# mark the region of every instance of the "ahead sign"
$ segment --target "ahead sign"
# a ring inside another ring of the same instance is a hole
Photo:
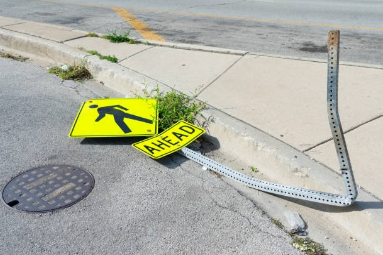
[[[157,105],[157,101],[153,99],[123,98],[125,99],[95,99],[89,100],[83,103],[79,111],[69,134],[70,137],[111,137],[134,136],[149,136],[157,134],[157,119],[158,114]]]
[[[205,130],[199,127],[184,121],[180,121],[174,125],[157,136],[153,137],[147,139],[133,144],[132,146],[153,158],[158,159],[177,151],[186,146],[192,142],[201,135],[205,133]]]

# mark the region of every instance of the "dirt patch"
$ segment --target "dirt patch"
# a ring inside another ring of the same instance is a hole
[[[316,53],[327,53],[327,45],[320,46],[315,44],[311,42],[304,42],[301,48],[299,48],[300,51]]]

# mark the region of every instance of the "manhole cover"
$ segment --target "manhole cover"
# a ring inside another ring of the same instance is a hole
[[[85,198],[90,193],[94,186],[94,179],[92,175],[86,171],[77,167],[66,165],[50,165],[29,170],[12,179],[5,187],[2,194],[4,202],[9,206],[15,209],[30,212],[47,212],[70,206]]]

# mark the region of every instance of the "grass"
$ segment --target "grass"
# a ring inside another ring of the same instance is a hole
[[[308,255],[326,255],[327,253],[327,251],[322,244],[320,244],[314,241],[310,238],[309,237],[301,238],[294,236],[292,236],[293,239],[292,246]]]
[[[255,167],[252,166],[250,167],[251,171],[256,173],[260,171]]]
[[[82,65],[77,65],[67,66],[67,68],[57,67],[59,66],[52,67],[49,69],[49,73],[55,74],[64,80],[71,80],[82,81],[87,79],[91,79],[92,77],[91,73],[88,71],[84,64],[80,64]]]
[[[271,218],[272,222],[279,228],[283,230],[284,230],[284,227],[280,220],[278,219]]]
[[[185,94],[181,92],[178,92],[173,89],[169,92],[163,93],[160,92],[158,87],[150,93],[145,89],[143,90],[145,98],[153,98],[157,100],[158,104],[159,117],[158,121],[159,125],[159,131],[161,132],[181,120],[186,121],[190,123],[195,123],[196,118],[198,114],[200,114],[202,110],[206,109],[206,103],[197,101],[194,96],[192,97]]]
[[[91,32],[86,35],[89,37],[99,37],[98,34],[94,33],[95,32]]]
[[[117,57],[113,55],[114,56],[106,55],[108,56],[102,55],[98,52],[96,50],[92,50],[90,51],[85,51],[93,55],[95,55],[99,57],[100,59],[104,59],[109,61],[113,63],[117,63],[118,61]]]
[[[111,32],[109,32],[109,34],[103,36],[104,39],[108,39],[110,41],[114,43],[121,43],[126,42],[130,44],[134,44],[138,43],[138,41],[133,39],[129,37],[130,31],[126,32],[123,34],[117,34],[117,32],[115,31]]]
[[[0,55],[2,58],[6,58],[11,59],[22,62],[24,62],[29,59],[25,57],[20,56],[22,55],[17,56],[7,53],[0,53]]]
[[[289,234],[293,240],[291,243],[293,247],[301,251],[305,254],[312,255],[327,255],[327,251],[322,244],[315,242],[315,241],[308,237],[302,238],[298,237],[293,234],[289,233]],[[285,230],[283,225],[279,219],[277,219],[271,218],[272,222],[279,228],[283,230]]]

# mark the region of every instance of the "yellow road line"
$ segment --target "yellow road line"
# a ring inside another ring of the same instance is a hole
[[[238,20],[253,21],[263,23],[275,23],[292,24],[310,26],[334,27],[342,28],[355,29],[370,30],[383,31],[383,28],[371,27],[360,26],[342,25],[332,24],[320,23],[304,22],[284,20],[280,20],[260,19],[254,18],[238,17],[226,16],[206,14],[191,13],[183,12],[170,11],[154,10],[147,9],[129,8],[125,8],[128,10],[136,11],[141,12],[162,13],[169,14],[173,14],[187,16],[194,16],[201,17],[218,18],[225,19]]]
[[[124,8],[127,10],[142,12],[173,14],[187,16],[192,16],[214,18],[237,20],[252,21],[262,23],[275,23],[288,24],[308,26],[331,27],[340,28],[355,29],[368,30],[379,31],[383,31],[383,28],[375,27],[358,26],[344,25],[332,24],[320,23],[304,22],[284,20],[277,20],[263,19],[240,17],[236,17],[216,15],[206,14],[202,14],[182,12],[169,11],[155,10],[146,9],[130,8]],[[97,5],[77,3],[63,2],[52,0],[30,0],[33,1],[48,2],[53,3],[66,4],[84,6],[96,7],[103,8],[107,8],[109,9],[113,7],[101,5]]]
[[[133,15],[127,11],[123,8],[119,8],[115,7],[112,9],[118,14],[125,20],[139,33],[146,39],[149,40],[165,42],[166,40],[160,36],[152,30],[142,22]]]

